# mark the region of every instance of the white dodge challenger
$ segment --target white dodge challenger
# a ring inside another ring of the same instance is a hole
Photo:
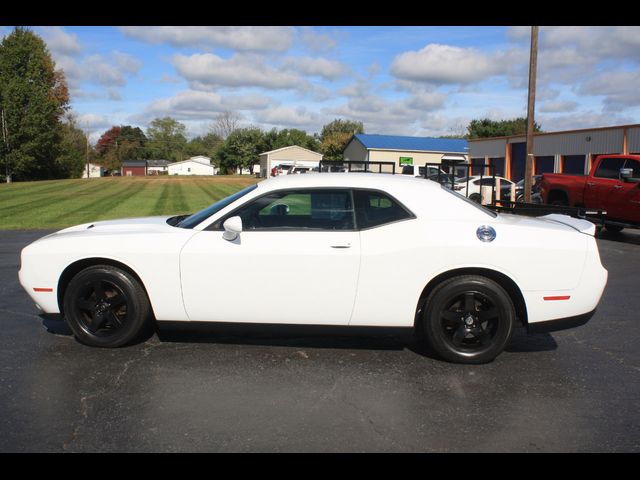
[[[430,180],[380,174],[336,173],[283,176],[250,186],[190,216],[158,217],[95,222],[71,227],[39,239],[21,250],[20,283],[44,313],[61,313],[79,341],[91,346],[116,347],[134,342],[155,321],[269,323],[414,328],[443,359],[466,364],[492,361],[507,345],[518,321],[532,331],[551,331],[585,324],[593,314],[607,282],[607,272],[601,265],[593,223],[560,215],[531,218],[495,213]]]

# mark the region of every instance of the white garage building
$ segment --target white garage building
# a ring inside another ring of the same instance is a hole
[[[318,168],[323,155],[319,153],[296,145],[293,145],[259,154],[260,162],[260,174],[262,178],[266,178],[270,176],[271,169],[278,166],[296,166],[314,168]]]
[[[211,158],[204,156],[195,156],[186,160],[172,163],[168,165],[168,175],[214,175],[218,173],[218,169],[213,165],[211,163]]]

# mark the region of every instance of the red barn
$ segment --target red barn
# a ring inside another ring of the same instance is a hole
[[[122,163],[121,174],[123,176],[147,176],[147,161],[125,161]]]

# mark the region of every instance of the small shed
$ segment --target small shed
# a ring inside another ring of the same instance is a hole
[[[172,163],[168,165],[168,175],[214,175],[218,172],[214,165],[211,165],[211,158],[204,156],[195,156],[183,161]]]
[[[147,162],[143,160],[137,161],[139,160],[131,161],[122,161],[121,174],[123,176],[147,176]]]
[[[322,159],[323,155],[319,153],[296,145],[293,145],[259,154],[260,164],[260,176],[264,178],[271,176],[271,171],[274,167],[283,166],[289,167],[296,166],[308,167],[312,169],[319,167],[319,163]]]
[[[105,176],[106,169],[100,165],[92,163],[87,163],[83,169],[83,172],[81,178],[96,178]]]

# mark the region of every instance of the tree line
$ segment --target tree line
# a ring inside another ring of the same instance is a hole
[[[273,129],[266,131],[254,126],[239,127],[240,117],[232,112],[223,112],[218,114],[206,133],[187,140],[185,125],[171,117],[156,118],[151,121],[145,133],[138,127],[128,125],[114,126],[102,134],[97,142],[92,160],[108,169],[116,170],[126,160],[167,160],[172,162],[181,161],[196,155],[203,155],[211,158],[214,164],[221,169],[223,173],[232,173],[247,169],[251,171],[257,162],[260,153],[294,145],[318,152],[322,152],[325,158],[337,160],[342,158],[342,152],[354,133],[364,133],[363,123],[347,120],[337,119],[324,126],[320,134],[312,135],[301,129]]]
[[[80,177],[88,161],[116,171],[125,160],[157,160],[180,161],[195,155],[209,156],[223,173],[233,173],[243,168],[252,169],[260,153],[292,145],[296,145],[322,153],[326,160],[341,160],[344,149],[354,134],[365,132],[363,122],[341,119],[337,119],[323,126],[320,133],[311,134],[299,129],[274,129],[266,131],[254,126],[241,126],[241,117],[233,112],[222,112],[216,116],[205,134],[188,139],[185,125],[172,117],[154,118],[145,131],[133,125],[115,125],[104,132],[95,145],[90,145],[87,136],[78,124],[77,118],[70,110],[70,96],[64,72],[57,68],[44,41],[32,31],[23,27],[16,27],[0,44],[0,179],[13,180],[32,180]],[[526,118],[517,119],[497,121],[487,119],[471,120],[466,133],[455,138],[475,138],[526,133]],[[536,124],[536,131],[540,131],[540,126]]]

